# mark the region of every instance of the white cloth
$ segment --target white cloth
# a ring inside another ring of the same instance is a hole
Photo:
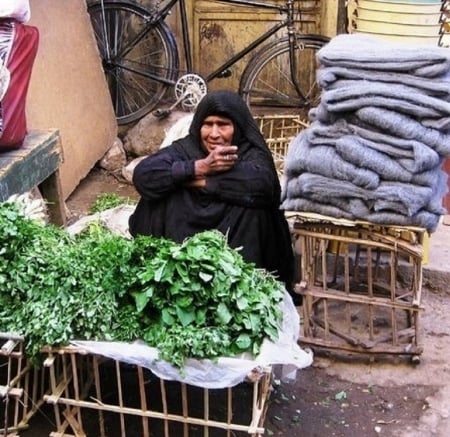
[[[22,23],[29,22],[31,14],[29,0],[0,0],[0,18],[12,18]]]
[[[0,59],[0,102],[1,102],[8,89],[10,81],[10,72],[2,62]]]

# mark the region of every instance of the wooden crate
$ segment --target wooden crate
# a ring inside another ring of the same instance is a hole
[[[45,365],[48,371],[52,389],[50,394],[45,397],[46,402],[54,405],[56,430],[51,433],[51,437],[102,437],[197,436],[261,436],[264,432],[264,423],[271,383],[272,372],[270,367],[254,374],[254,379],[231,388],[219,389],[211,389],[201,388],[174,381],[166,381],[157,377],[148,369],[90,353],[80,348],[68,347],[48,350]]]
[[[374,225],[369,223],[335,219],[314,214],[305,213],[291,216],[292,230],[300,256],[301,279],[295,288],[303,297],[303,330],[300,342],[317,348],[354,353],[406,355],[418,362],[423,349],[420,341],[420,324],[422,277],[423,242],[427,230],[420,228]]]
[[[43,374],[38,368],[33,367],[25,357],[24,350],[24,339],[20,336],[9,333],[0,333],[0,418],[1,422],[0,427],[0,435],[11,437],[18,436],[21,431],[27,428],[30,420],[44,402],[43,397],[46,391],[47,387]]]
[[[256,116],[255,119],[272,153],[279,176],[282,176],[284,171],[284,162],[290,142],[304,129],[308,126],[309,122],[296,115],[289,116],[287,115],[267,115],[265,116]]]

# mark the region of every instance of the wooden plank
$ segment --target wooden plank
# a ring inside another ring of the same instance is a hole
[[[0,202],[5,200],[14,194],[20,194],[29,191],[43,182],[58,170],[62,158],[61,154],[59,134],[58,130],[51,130],[49,131],[31,131],[26,137],[23,145],[20,149],[0,154]]]

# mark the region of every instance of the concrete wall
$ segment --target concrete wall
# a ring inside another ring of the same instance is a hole
[[[38,27],[40,32],[40,44],[27,97],[27,123],[29,129],[41,129],[56,128],[60,130],[64,156],[64,162],[61,168],[62,188],[66,199],[112,144],[117,134],[117,126],[94,38],[91,30],[89,17],[87,13],[85,0],[30,0],[32,18],[28,24]]]

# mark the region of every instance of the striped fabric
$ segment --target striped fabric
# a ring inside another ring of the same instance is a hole
[[[15,21],[11,20],[0,20],[0,64],[2,68],[6,68],[9,58],[14,39],[15,29]],[[10,80],[2,80],[3,76],[8,74],[7,72],[3,72],[2,76],[0,79],[0,94],[2,98],[7,89],[2,89],[2,85],[6,88]],[[3,118],[2,113],[1,98],[0,101],[0,138],[3,131]]]

